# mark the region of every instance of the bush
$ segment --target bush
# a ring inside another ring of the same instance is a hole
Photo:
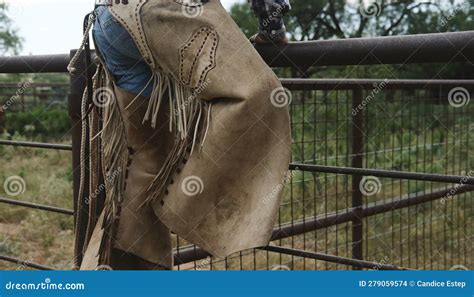
[[[7,112],[5,120],[5,128],[8,133],[12,135],[17,134],[28,136],[40,136],[47,137],[63,135],[69,131],[71,126],[69,116],[67,111],[59,108],[46,109],[45,107],[38,106],[31,110],[23,112]]]

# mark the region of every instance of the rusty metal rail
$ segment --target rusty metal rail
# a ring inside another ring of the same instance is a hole
[[[69,209],[61,208],[53,206],[50,206],[34,203],[22,201],[0,197],[0,203],[8,204],[18,206],[29,208],[31,209],[42,210],[56,213],[68,215],[74,215],[74,211]]]
[[[0,255],[0,260],[1,260],[17,264],[23,266],[39,270],[53,270],[53,268],[43,265],[38,264],[30,261],[18,259],[18,258],[2,255]]]
[[[375,86],[383,84],[383,88],[389,90],[400,89],[414,89],[418,90],[423,89],[439,90],[440,88],[445,89],[450,89],[455,87],[474,88],[474,80],[459,80],[419,79],[281,79],[283,86],[291,90],[299,91],[304,90],[331,90],[353,90],[358,88],[368,90],[374,89]]]
[[[312,172],[342,174],[362,176],[372,176],[390,178],[406,179],[411,180],[426,181],[450,183],[474,185],[474,176],[456,176],[440,174],[421,173],[374,169],[347,167],[323,166],[308,164],[290,164],[290,170]]]
[[[303,68],[313,66],[363,65],[388,64],[431,63],[452,63],[457,62],[474,63],[474,31],[464,31],[466,32],[422,34],[399,36],[360,38],[303,42],[297,42],[277,47],[273,46],[258,46],[257,49],[267,63],[274,67],[292,67]]]
[[[330,255],[325,254],[294,249],[277,246],[271,246],[261,247],[260,249],[275,253],[284,254],[293,256],[306,258],[323,261],[350,266],[360,269],[385,270],[407,270],[409,269],[397,267],[393,265],[389,265],[368,261],[342,257]]]
[[[363,65],[386,64],[433,63],[474,62],[474,31],[466,31],[464,32],[424,34],[413,35],[346,39],[303,42],[293,42],[286,45],[277,46],[269,45],[257,46],[257,49],[267,63],[274,67],[295,67],[302,68],[312,66]],[[58,55],[0,57],[0,73],[46,73],[50,72],[65,73],[71,56],[65,53]]]
[[[72,146],[70,145],[56,144],[47,143],[31,142],[20,141],[6,140],[0,140],[0,145],[10,146],[17,147],[38,148],[47,149],[59,150],[68,151],[72,151]]]

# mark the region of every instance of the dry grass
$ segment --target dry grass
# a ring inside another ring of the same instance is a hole
[[[376,262],[382,261],[407,267],[425,269],[448,269],[454,265],[462,263],[472,268],[473,209],[472,204],[474,194],[470,193],[450,200],[441,207],[438,201],[365,219],[365,234],[370,239],[363,244],[369,247],[364,252],[367,259]],[[48,205],[52,205],[71,209],[73,204],[72,197],[72,174],[70,153],[38,149],[17,148],[0,146],[0,196]],[[43,264],[59,269],[71,269],[73,254],[73,217],[8,205],[0,204],[0,253]],[[293,177],[293,187],[286,190],[284,205],[281,210],[281,222],[324,214],[325,209],[331,211],[344,208],[349,205],[350,195],[346,188],[350,186],[344,178],[336,179],[332,176],[327,180],[320,176],[304,175],[298,174]],[[213,259],[212,269],[264,269],[285,265],[292,269],[349,269],[347,266],[252,250],[230,256],[226,262],[222,259]],[[275,242],[279,245],[342,256],[350,257],[351,228],[349,223]],[[389,183],[384,183],[383,192],[373,197],[370,201],[381,201],[410,191],[407,183]],[[8,196],[2,184],[10,176],[20,176],[25,180],[26,188],[24,194],[14,197]],[[197,266],[201,269],[211,269],[209,260],[203,260],[180,267],[182,269],[193,269]],[[0,261],[0,269],[25,269],[25,267]],[[433,184],[425,183],[418,186],[427,189]],[[411,191],[419,187],[412,186]],[[306,200],[300,200],[304,196]]]

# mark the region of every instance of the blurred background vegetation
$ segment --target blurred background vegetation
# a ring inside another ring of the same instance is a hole
[[[359,10],[363,1],[323,0],[292,0],[293,10],[284,18],[291,41],[302,41],[460,31],[473,30],[473,0],[460,1],[456,0],[422,1],[405,0],[395,1],[379,0],[380,14],[369,18],[364,17]],[[0,74],[0,84],[11,84],[0,88],[0,107],[14,97],[13,104],[6,112],[0,112],[0,139],[33,140],[70,144],[70,126],[67,108],[67,85],[69,78],[66,74]],[[0,253],[19,257],[52,266],[67,269],[71,267],[73,223],[71,218],[53,214],[0,205]],[[27,188],[25,194],[14,198],[72,209],[72,173],[70,153],[7,147],[0,146],[0,182],[13,175],[18,175],[26,180]],[[312,67],[308,69],[275,69],[280,77],[404,79],[409,78],[432,79],[474,79],[474,65],[458,64],[430,64],[426,65],[388,65],[364,66]],[[318,159],[335,155],[343,156],[348,153],[341,146],[345,142],[336,143],[315,144],[315,135],[327,139],[331,136],[327,129],[334,131],[342,128],[329,126],[318,125],[317,129],[307,125],[294,132],[295,137],[312,142],[313,147],[299,147],[295,154],[300,161],[316,158],[313,151],[317,151]],[[7,5],[3,2],[0,6],[0,55],[14,55],[21,52],[23,38],[19,36],[14,20],[9,18]],[[385,137],[372,144],[374,150],[395,145],[399,140],[406,145],[414,143],[417,135],[425,131],[416,131],[418,123],[401,119],[396,128],[388,127]],[[232,6],[230,13],[245,34],[249,37],[257,31],[257,23],[246,2]],[[281,213],[283,221],[299,216],[308,205],[301,205],[293,209],[293,196],[297,197],[315,186],[317,175],[310,178],[311,187],[304,181],[302,187],[292,187],[290,197],[287,193],[285,201],[292,209]],[[338,194],[346,199],[348,193],[339,192],[349,186],[345,177],[334,182],[317,185],[318,191],[335,194],[333,201],[338,201]],[[410,159],[415,159],[415,151],[401,154],[398,160],[392,160],[387,169],[419,170],[416,164],[410,166]],[[350,117],[349,109],[343,114],[334,105],[328,104],[313,117],[339,118]],[[296,94],[293,114],[294,122],[307,120],[304,108],[300,104],[305,94]],[[444,136],[444,126],[433,129],[431,139],[438,143],[453,141],[452,136]],[[404,185],[398,189],[392,185],[391,195],[402,195],[410,186]],[[466,118],[453,120],[449,118],[452,122],[445,124],[450,128],[460,124],[455,121],[470,124]],[[18,266],[0,262],[0,269],[14,269]],[[323,201],[319,209],[337,209],[337,205],[327,205]],[[348,132],[349,127],[343,127],[339,132],[344,137]],[[407,98],[414,94],[400,93],[397,98]],[[427,114],[444,113],[440,111],[421,110]],[[305,181],[305,175],[297,175],[295,179]],[[445,154],[443,150],[435,153],[442,159]],[[7,196],[0,185],[0,196]],[[46,87],[33,84],[52,84]],[[327,104],[326,99],[317,104]],[[397,168],[392,167],[393,163],[398,163]],[[329,96],[330,100],[338,100]]]
[[[336,0],[327,1],[317,0],[293,0],[292,5],[292,10],[285,18],[288,33],[293,41],[325,40],[332,39],[384,36],[460,31],[473,30],[474,0],[467,0],[463,1],[451,0],[428,1],[412,0],[393,1],[389,0],[371,1],[358,1]],[[324,78],[333,77],[340,78],[349,76],[353,78],[414,78],[441,79],[474,78],[474,66],[458,65],[433,65],[402,65],[360,66],[334,67],[314,67],[302,73],[294,70],[279,70],[282,77],[309,77]],[[251,36],[257,29],[255,18],[249,13],[249,6],[246,2],[232,7],[231,13],[236,22],[247,36]],[[365,17],[361,11],[364,6],[367,12],[373,3],[379,5],[371,7],[377,11],[373,17]]]

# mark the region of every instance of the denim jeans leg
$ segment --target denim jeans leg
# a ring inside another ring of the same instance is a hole
[[[100,6],[95,11],[97,17],[93,31],[94,40],[105,61],[108,70],[114,77],[116,85],[121,88],[135,94],[140,94],[146,97],[150,96],[153,88],[151,80],[152,76],[152,72],[148,65],[143,59],[135,43],[130,35],[124,27],[113,17],[108,8],[104,6]]]

